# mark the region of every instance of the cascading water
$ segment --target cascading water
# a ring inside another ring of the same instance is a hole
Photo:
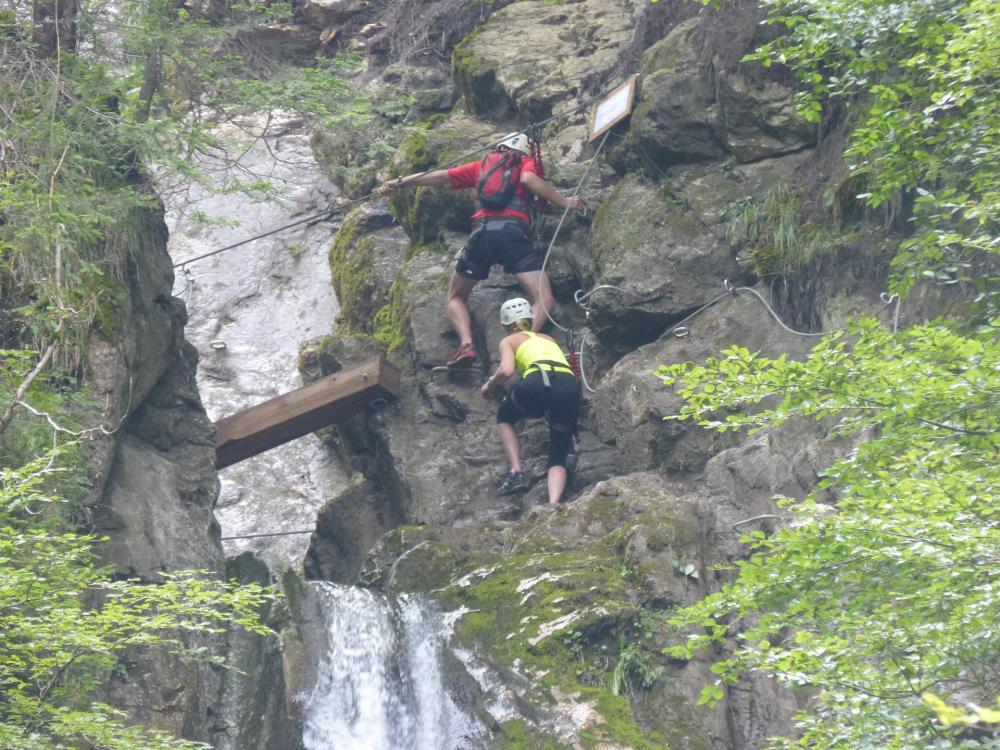
[[[418,596],[404,595],[392,602],[365,589],[315,581],[327,639],[327,652],[319,668],[317,681],[308,705],[303,739],[306,750],[464,750],[477,746],[474,739],[482,730],[474,720],[459,709],[444,688],[441,670],[441,653],[450,628],[443,615]]]

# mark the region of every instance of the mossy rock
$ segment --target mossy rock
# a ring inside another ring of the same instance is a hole
[[[681,193],[668,184],[653,184],[633,175],[622,180],[596,213],[588,245],[597,283],[614,286],[614,291],[592,297],[591,318],[595,332],[604,344],[624,350],[655,340],[670,325],[719,294],[723,281],[740,279],[740,271],[733,253],[716,228],[706,226],[690,208]]]
[[[455,644],[471,651],[506,687],[515,687],[518,719],[502,719],[491,746],[503,748],[614,747],[648,750],[709,748],[725,717],[695,704],[706,670],[702,664],[666,664],[661,648],[677,635],[671,632],[645,634],[644,618],[654,617],[666,629],[667,601],[692,598],[668,593],[653,577],[673,577],[683,590],[686,575],[671,560],[690,560],[699,566],[700,532],[694,504],[681,501],[682,488],[649,471],[603,482],[571,506],[530,521],[473,528],[403,526],[383,538],[370,559],[366,582],[396,591],[413,590],[432,593],[444,610],[465,610],[455,627]],[[638,654],[640,668],[658,669],[651,691],[634,687],[616,694],[609,687],[626,643],[632,659]],[[657,713],[641,710],[650,700],[663,709]],[[698,596],[698,581],[689,575],[693,596]]]
[[[455,80],[462,92],[467,109],[477,115],[494,117],[514,111],[515,106],[498,83],[494,64],[475,53],[477,33],[473,32],[464,39],[454,50],[452,56],[452,67]]]
[[[344,331],[371,334],[379,333],[378,338],[385,343],[395,341],[395,333],[390,327],[403,328],[396,322],[402,312],[398,309],[399,291],[393,296],[393,289],[398,279],[398,269],[407,253],[410,241],[399,228],[385,226],[391,220],[387,214],[379,214],[366,207],[358,207],[345,218],[329,252],[332,282],[340,305],[339,324]],[[379,313],[388,308],[388,312]]]
[[[452,69],[469,111],[495,121],[510,120],[515,113],[525,120],[538,121],[582,100],[582,89],[598,81],[608,81],[620,67],[622,49],[631,43],[635,32],[634,5],[627,0],[576,0],[572,3],[540,2],[516,2],[497,12],[457,46],[452,56]]]
[[[546,736],[522,720],[513,719],[501,724],[497,745],[500,750],[571,750],[572,746]]]
[[[604,669],[615,661],[618,637],[640,613],[635,591],[620,571],[619,559],[607,545],[598,544],[586,550],[516,553],[494,561],[483,561],[439,594],[445,606],[469,609],[456,626],[456,638],[492,659],[499,667],[532,677],[538,693],[527,698],[542,707],[552,702],[565,712],[566,706],[587,707],[591,713],[578,737],[584,748],[607,743],[643,750],[672,747],[660,733],[645,729],[634,721],[629,700],[605,687]],[[504,725],[499,747],[562,747],[566,737],[548,735],[526,725]]]
[[[490,126],[461,114],[455,114],[446,119],[439,117],[432,118],[420,129],[405,138],[397,151],[389,172],[391,178],[452,166],[480,158],[489,146],[499,141],[503,134],[492,130]],[[475,209],[473,190],[457,192],[447,188],[405,187],[390,194],[390,210],[416,245],[441,244],[444,229],[467,233],[471,226],[470,218]]]
[[[463,527],[402,525],[386,534],[370,552],[360,576],[360,581],[365,585],[377,587],[388,592],[415,592],[424,593],[448,586],[462,570],[491,562],[499,557],[501,547],[493,530],[487,527]]]

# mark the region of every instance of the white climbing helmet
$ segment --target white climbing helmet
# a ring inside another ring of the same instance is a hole
[[[531,156],[530,142],[528,136],[522,132],[508,134],[497,144],[497,148],[502,146],[519,152],[527,156]]]
[[[531,304],[525,299],[520,297],[508,300],[501,306],[500,313],[501,324],[505,326],[509,325],[521,319],[533,319],[533,313]]]

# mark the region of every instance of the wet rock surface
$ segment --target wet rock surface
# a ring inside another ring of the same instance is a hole
[[[301,386],[297,365],[299,343],[327,332],[338,312],[326,255],[334,225],[319,220],[181,267],[174,292],[186,302],[189,316],[187,336],[201,356],[197,385],[210,417],[215,421]],[[313,161],[302,122],[286,121],[272,127],[265,142],[259,141],[244,160],[244,169],[273,183],[279,197],[254,200],[207,193],[196,186],[167,200],[167,221],[171,228],[170,253],[176,263],[324,211],[332,205],[336,192]],[[348,478],[319,440],[311,437],[285,445],[225,469],[221,474],[221,491],[216,511],[223,537],[314,529],[316,514],[336,488],[345,484]],[[234,539],[225,543],[229,557],[251,549],[278,573],[290,567],[300,569],[308,545],[309,533],[271,538]],[[207,213],[218,223],[206,225],[197,218]],[[261,122],[243,123],[255,132],[261,130]]]

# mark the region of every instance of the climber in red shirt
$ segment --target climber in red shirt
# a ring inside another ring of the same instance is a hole
[[[588,204],[582,196],[566,197],[540,176],[531,152],[529,138],[523,133],[515,133],[504,138],[486,158],[452,168],[414,174],[385,182],[378,190],[382,196],[403,185],[478,189],[477,211],[472,215],[473,225],[469,240],[459,257],[451,277],[447,305],[447,314],[460,340],[460,346],[448,362],[448,366],[473,364],[477,356],[473,346],[471,320],[466,301],[478,281],[486,279],[493,264],[501,264],[506,272],[513,273],[534,308],[533,329],[538,332],[547,322],[553,299],[550,283],[542,268],[544,259],[535,249],[532,241],[530,204],[531,196],[536,196],[557,206],[585,210]],[[511,185],[503,183],[510,177]]]

